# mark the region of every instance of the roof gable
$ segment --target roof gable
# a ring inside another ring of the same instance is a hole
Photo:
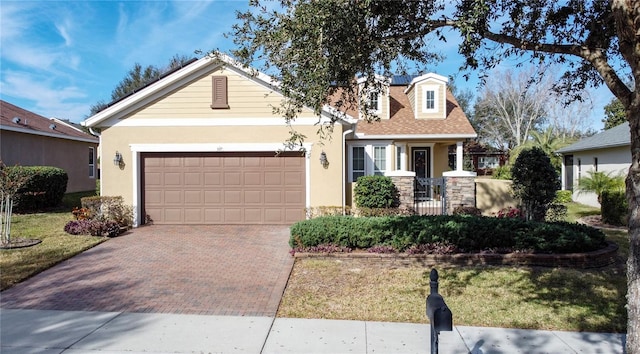
[[[596,149],[626,146],[630,145],[630,127],[628,121],[622,124],[589,137],[584,138],[573,144],[557,150],[558,153],[565,153]]]
[[[230,57],[223,54],[215,54],[206,56],[154,82],[133,94],[124,98],[84,121],[83,126],[95,127],[108,120],[119,120],[145,108],[169,94],[180,90],[194,82],[217,70],[230,70],[263,87],[283,97],[278,88],[278,82],[269,76],[251,68],[245,67]],[[333,112],[326,106],[321,115],[332,116]],[[349,121],[354,119],[348,116],[339,118]]]
[[[86,133],[75,127],[70,123],[54,118],[50,119],[14,105],[1,99],[0,102],[0,129],[29,134],[58,138],[98,143],[98,138]]]

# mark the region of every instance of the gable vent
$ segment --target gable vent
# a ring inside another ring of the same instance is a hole
[[[12,123],[19,124],[21,120],[19,117],[14,117],[12,121],[14,122]]]
[[[229,107],[228,103],[227,82],[227,76],[212,76],[212,100],[211,109],[228,109]]]

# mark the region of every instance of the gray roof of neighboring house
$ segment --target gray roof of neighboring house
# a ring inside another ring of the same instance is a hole
[[[630,145],[630,130],[629,123],[627,122],[589,137],[580,140],[573,144],[557,150],[558,153],[565,153],[604,148],[626,146]]]

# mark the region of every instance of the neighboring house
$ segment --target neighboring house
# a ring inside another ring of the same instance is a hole
[[[626,175],[631,164],[630,139],[630,128],[627,122],[584,139],[556,151],[563,155],[562,173],[562,190],[573,190],[573,200],[580,203],[597,207],[600,206],[594,193],[578,192],[578,180],[582,177],[588,177],[587,171],[600,171],[610,173],[614,175]]]
[[[84,132],[71,124],[62,120],[54,118],[47,118],[21,108],[0,99],[0,159],[7,166],[19,165],[24,166],[54,166],[64,169],[68,176],[67,193],[74,192],[95,190],[98,173],[97,155],[99,142],[97,138]]]
[[[270,77],[239,65],[225,55],[218,59],[205,57],[118,101],[86,120],[83,124],[100,132],[101,154],[105,160],[121,159],[115,163],[102,163],[102,195],[120,195],[133,206],[138,224],[151,220],[155,223],[174,224],[208,224],[231,223],[287,224],[303,219],[305,207],[350,205],[352,182],[362,175],[405,173],[428,177],[439,177],[448,170],[448,145],[456,144],[462,162],[462,142],[477,135],[446,86],[447,79],[433,73],[401,82],[391,80],[384,92],[368,96],[375,101],[381,120],[373,123],[358,120],[358,112],[350,112],[339,119],[329,137],[322,140],[317,136],[318,124],[330,124],[333,109],[327,106],[318,117],[311,109],[304,109],[288,128],[283,117],[274,115],[273,108],[281,104],[283,97]],[[306,136],[303,146],[276,154],[285,147],[291,128]]]
[[[496,168],[503,166],[507,163],[509,156],[507,152],[484,145],[476,141],[470,141],[465,143],[463,149],[466,158],[469,158],[474,171],[476,172],[478,176],[491,176]],[[449,149],[449,163],[450,167],[455,168],[455,160],[456,152],[452,145]]]

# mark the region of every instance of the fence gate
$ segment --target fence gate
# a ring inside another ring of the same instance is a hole
[[[444,177],[434,178],[426,178],[416,177],[414,183],[414,209],[418,215],[443,215],[447,214],[447,210],[445,178]]]

